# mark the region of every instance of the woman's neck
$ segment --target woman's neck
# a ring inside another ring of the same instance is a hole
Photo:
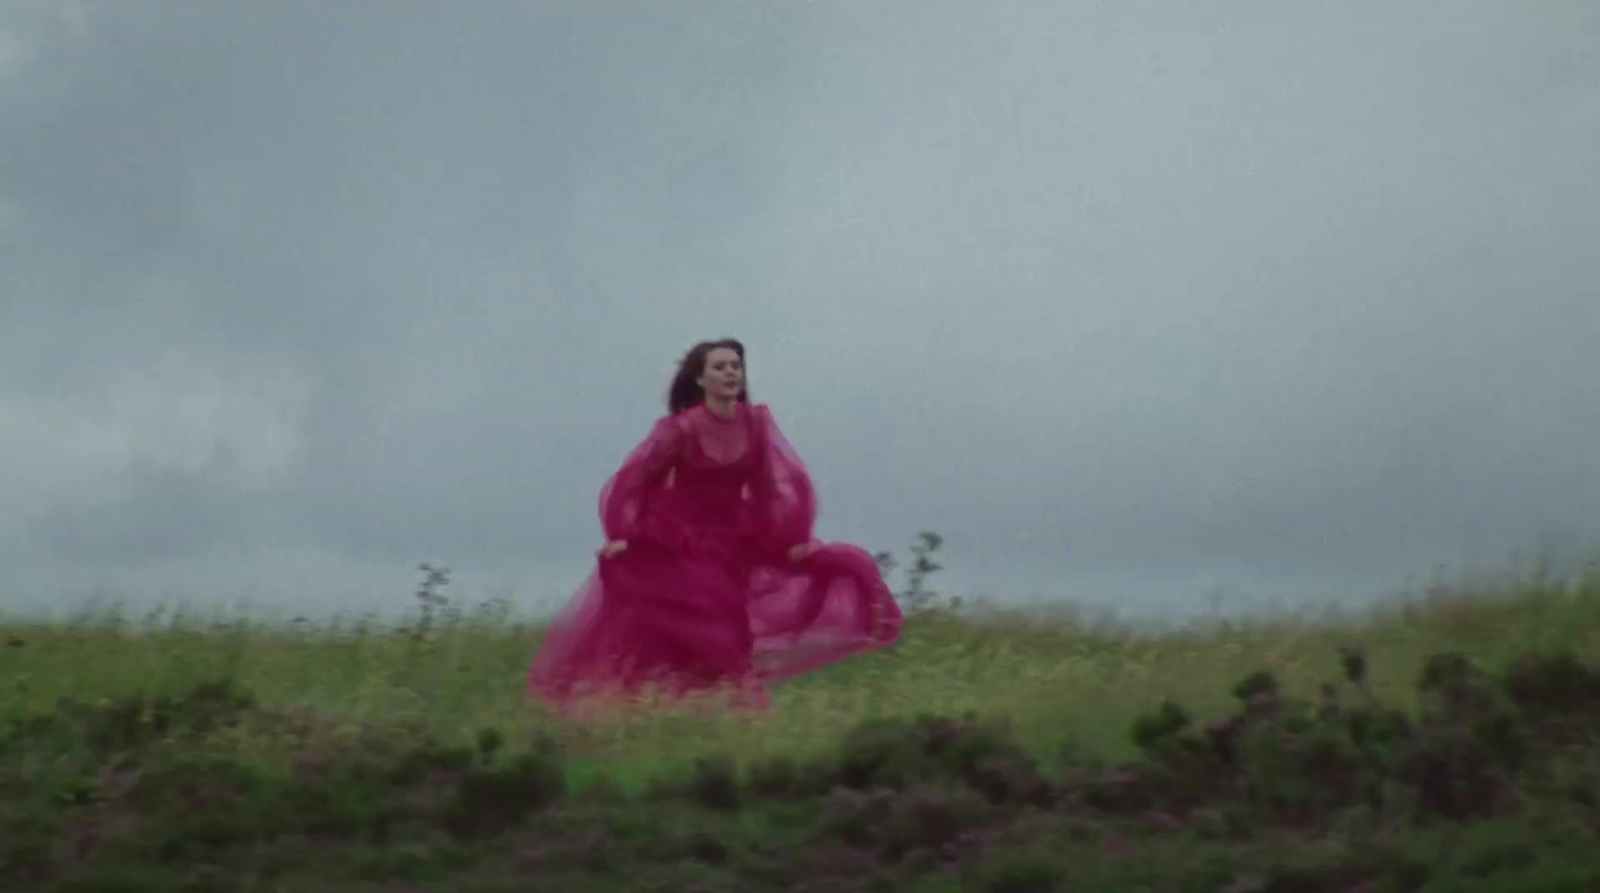
[[[704,399],[705,408],[712,414],[726,420],[732,420],[737,414],[737,400],[730,398],[714,398],[709,396]]]

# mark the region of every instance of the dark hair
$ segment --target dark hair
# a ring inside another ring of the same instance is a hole
[[[705,393],[696,380],[703,375],[708,355],[713,350],[720,348],[731,349],[738,355],[742,364],[745,358],[745,349],[742,343],[732,337],[719,340],[700,342],[692,347],[682,359],[670,387],[667,400],[669,412],[674,414],[703,402]],[[742,383],[738,398],[739,402],[748,402],[747,384]]]

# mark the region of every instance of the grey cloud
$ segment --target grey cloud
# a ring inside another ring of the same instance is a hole
[[[250,501],[203,477],[161,471],[132,476],[114,492],[88,504],[56,504],[39,513],[29,526],[27,544],[43,558],[92,566],[117,565],[144,567],[203,554],[249,530],[251,513]]]
[[[1600,136],[1600,14],[1584,5],[1463,4],[1450,16],[1378,3],[1322,13],[1290,4],[1137,6],[806,3],[690,9],[649,4],[347,4],[304,1],[268,4],[84,3],[70,28],[0,17],[0,33],[32,47],[0,82],[0,391],[72,431],[111,411],[90,397],[178,352],[193,376],[153,377],[175,402],[213,380],[233,414],[141,452],[142,459],[63,450],[57,494],[0,477],[29,543],[64,563],[180,569],[220,550],[313,549],[358,568],[406,567],[427,556],[542,582],[578,577],[594,544],[594,491],[658,412],[673,358],[694,338],[731,333],[748,341],[757,399],[769,399],[823,487],[825,534],[890,548],[924,527],[949,534],[952,575],[980,590],[1146,579],[1152,604],[1196,578],[1325,580],[1335,587],[1509,549],[1552,531],[1592,537],[1600,496],[1593,344],[1600,333],[1600,179],[1587,151]],[[196,471],[174,455],[271,436],[290,458]],[[158,437],[127,419],[110,428],[133,445]]]

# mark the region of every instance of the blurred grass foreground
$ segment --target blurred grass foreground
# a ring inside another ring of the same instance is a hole
[[[523,682],[542,630],[496,606],[460,613],[434,591],[444,576],[429,568],[418,617],[398,627],[362,619],[290,624],[161,612],[131,622],[111,610],[64,623],[0,622],[0,890],[72,890],[994,890],[1600,890],[1600,573],[1464,582],[1341,617],[1222,621],[1151,632],[1063,613],[919,608],[892,652],[860,658],[780,687],[769,717],[656,712],[593,723],[564,723],[526,701]]]

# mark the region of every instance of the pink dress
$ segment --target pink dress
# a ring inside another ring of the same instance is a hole
[[[817,506],[810,476],[765,406],[740,403],[734,419],[721,418],[700,405],[659,420],[600,493],[600,514],[606,539],[628,541],[626,552],[603,559],[553,623],[529,672],[528,692],[566,711],[592,698],[631,700],[648,687],[670,698],[725,686],[747,706],[764,709],[769,703],[764,682],[800,674],[863,652],[885,648],[897,640],[904,619],[873,558],[866,550],[846,543],[821,544],[810,557],[794,563],[787,555],[792,546],[812,542]]]

